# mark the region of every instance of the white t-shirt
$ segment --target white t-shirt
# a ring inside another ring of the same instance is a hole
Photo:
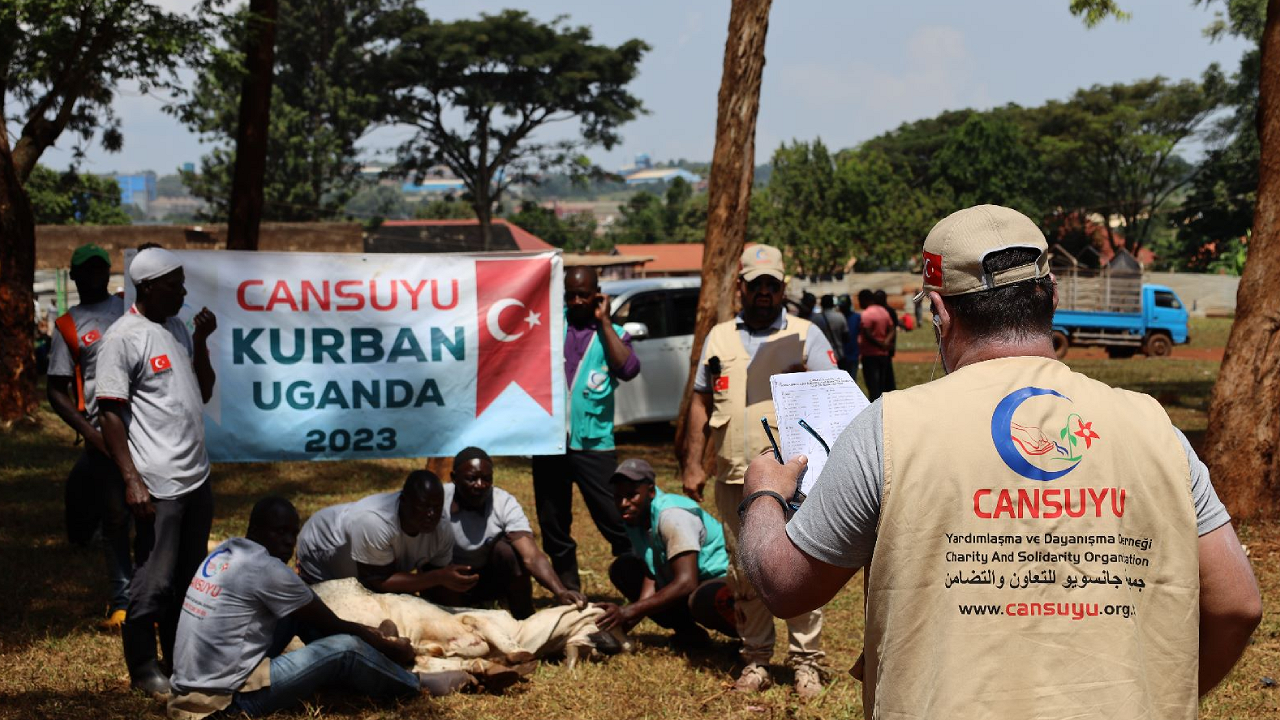
[[[315,595],[310,588],[280,560],[270,555],[262,545],[244,538],[232,538],[219,545],[203,562],[188,586],[179,620],[175,646],[171,682],[178,693],[199,691],[210,694],[227,694],[239,690],[265,656],[272,642],[278,620],[309,604]]]
[[[453,550],[453,533],[444,516],[434,530],[410,537],[401,530],[398,514],[400,491],[369,496],[353,503],[337,505],[322,509],[310,517],[299,534],[296,551],[299,569],[304,580],[311,583],[357,576],[357,563],[380,567],[394,563],[395,572],[411,572],[423,566],[443,567],[449,564]]]
[[[96,394],[95,396],[97,356],[102,340],[110,326],[124,314],[124,300],[116,296],[109,296],[106,300],[89,305],[82,304],[71,308],[69,312],[75,324],[85,403],[85,415],[94,426],[98,427]],[[47,374],[51,377],[74,378],[76,363],[70,349],[61,332],[54,332],[52,336]]]
[[[452,505],[456,487],[452,482],[444,486],[446,516],[453,535],[453,562],[475,568],[483,567],[487,562],[492,544],[506,533],[515,532],[532,532],[530,524],[517,499],[506,491],[495,487],[483,511],[479,512],[459,508],[455,513]]]
[[[186,326],[176,316],[158,324],[131,310],[108,329],[98,350],[95,393],[98,398],[119,400],[127,403],[124,418],[132,460],[151,494],[159,499],[170,499],[182,496],[199,487],[209,476],[210,466],[206,449],[203,416],[204,405],[192,360],[193,343]]]

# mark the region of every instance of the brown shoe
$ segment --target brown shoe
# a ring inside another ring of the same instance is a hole
[[[806,663],[795,666],[795,682],[794,686],[798,695],[804,700],[810,700],[819,696],[823,690],[822,679],[820,669],[815,665]]]
[[[757,663],[749,663],[742,671],[732,688],[736,691],[752,693],[766,690],[773,685],[769,671],[765,665]]]

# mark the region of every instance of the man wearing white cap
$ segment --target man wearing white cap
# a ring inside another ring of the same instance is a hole
[[[686,426],[686,442],[682,459],[682,479],[685,494],[701,503],[706,480],[702,459],[708,435],[716,451],[715,505],[725,531],[732,563],[728,577],[734,593],[739,636],[744,640],[740,655],[745,665],[734,687],[741,691],[763,691],[773,684],[768,668],[775,642],[774,618],[742,573],[737,561],[736,545],[739,528],[738,506],[742,499],[743,477],[749,461],[771,445],[759,420],[764,415],[776,423],[768,378],[773,374],[798,371],[836,369],[836,357],[825,335],[816,325],[783,312],[785,277],[781,251],[765,244],[746,248],[740,258],[739,295],[742,309],[735,319],[716,325],[708,334],[698,366]],[[821,692],[821,611],[787,614],[789,661],[795,668],[795,688],[803,699],[815,697]]]
[[[210,466],[204,441],[203,406],[211,397],[216,379],[208,354],[207,339],[216,328],[215,315],[205,307],[194,318],[194,335],[177,316],[186,294],[182,264],[175,254],[157,247],[140,250],[127,270],[138,295],[134,306],[107,331],[98,354],[97,394],[104,440],[125,481],[126,500],[137,522],[138,564],[131,587],[131,596],[122,632],[125,658],[133,686],[158,695],[169,691],[168,681],[157,663],[155,627],[159,625],[161,645],[167,658],[172,658],[174,636],[183,594],[206,552],[212,517],[212,496],[208,481]]]
[[[1257,584],[1224,507],[1214,493],[1206,468],[1154,398],[1110,387],[1072,371],[1054,357],[1051,335],[1057,289],[1048,269],[1046,240],[1034,222],[1012,209],[987,205],[960,210],[937,223],[924,242],[924,291],[930,300],[945,379],[886,394],[857,416],[839,438],[813,490],[789,523],[786,504],[805,461],[754,460],[747,473],[741,552],[747,571],[774,612],[792,613],[825,604],[861,567],[867,567],[865,659],[854,667],[863,683],[868,718],[1195,718],[1199,699],[1222,679],[1241,655],[1262,613]]]

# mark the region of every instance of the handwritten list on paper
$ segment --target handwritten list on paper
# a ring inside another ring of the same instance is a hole
[[[854,417],[869,405],[869,401],[849,374],[841,369],[773,375],[770,380],[779,432],[778,438],[784,461],[802,454],[808,456],[808,466],[800,484],[800,491],[808,496],[827,461],[828,451],[822,447],[824,441],[828,447],[833,446],[837,438]],[[806,430],[806,424],[813,432]],[[814,433],[821,437],[821,443]]]

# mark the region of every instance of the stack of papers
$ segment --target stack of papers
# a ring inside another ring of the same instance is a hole
[[[828,450],[851,421],[870,403],[851,376],[843,370],[830,370],[772,375],[770,381],[779,433],[778,438],[784,461],[802,454],[808,457],[808,466],[800,481],[799,491],[807,496],[819,477],[828,458]]]

